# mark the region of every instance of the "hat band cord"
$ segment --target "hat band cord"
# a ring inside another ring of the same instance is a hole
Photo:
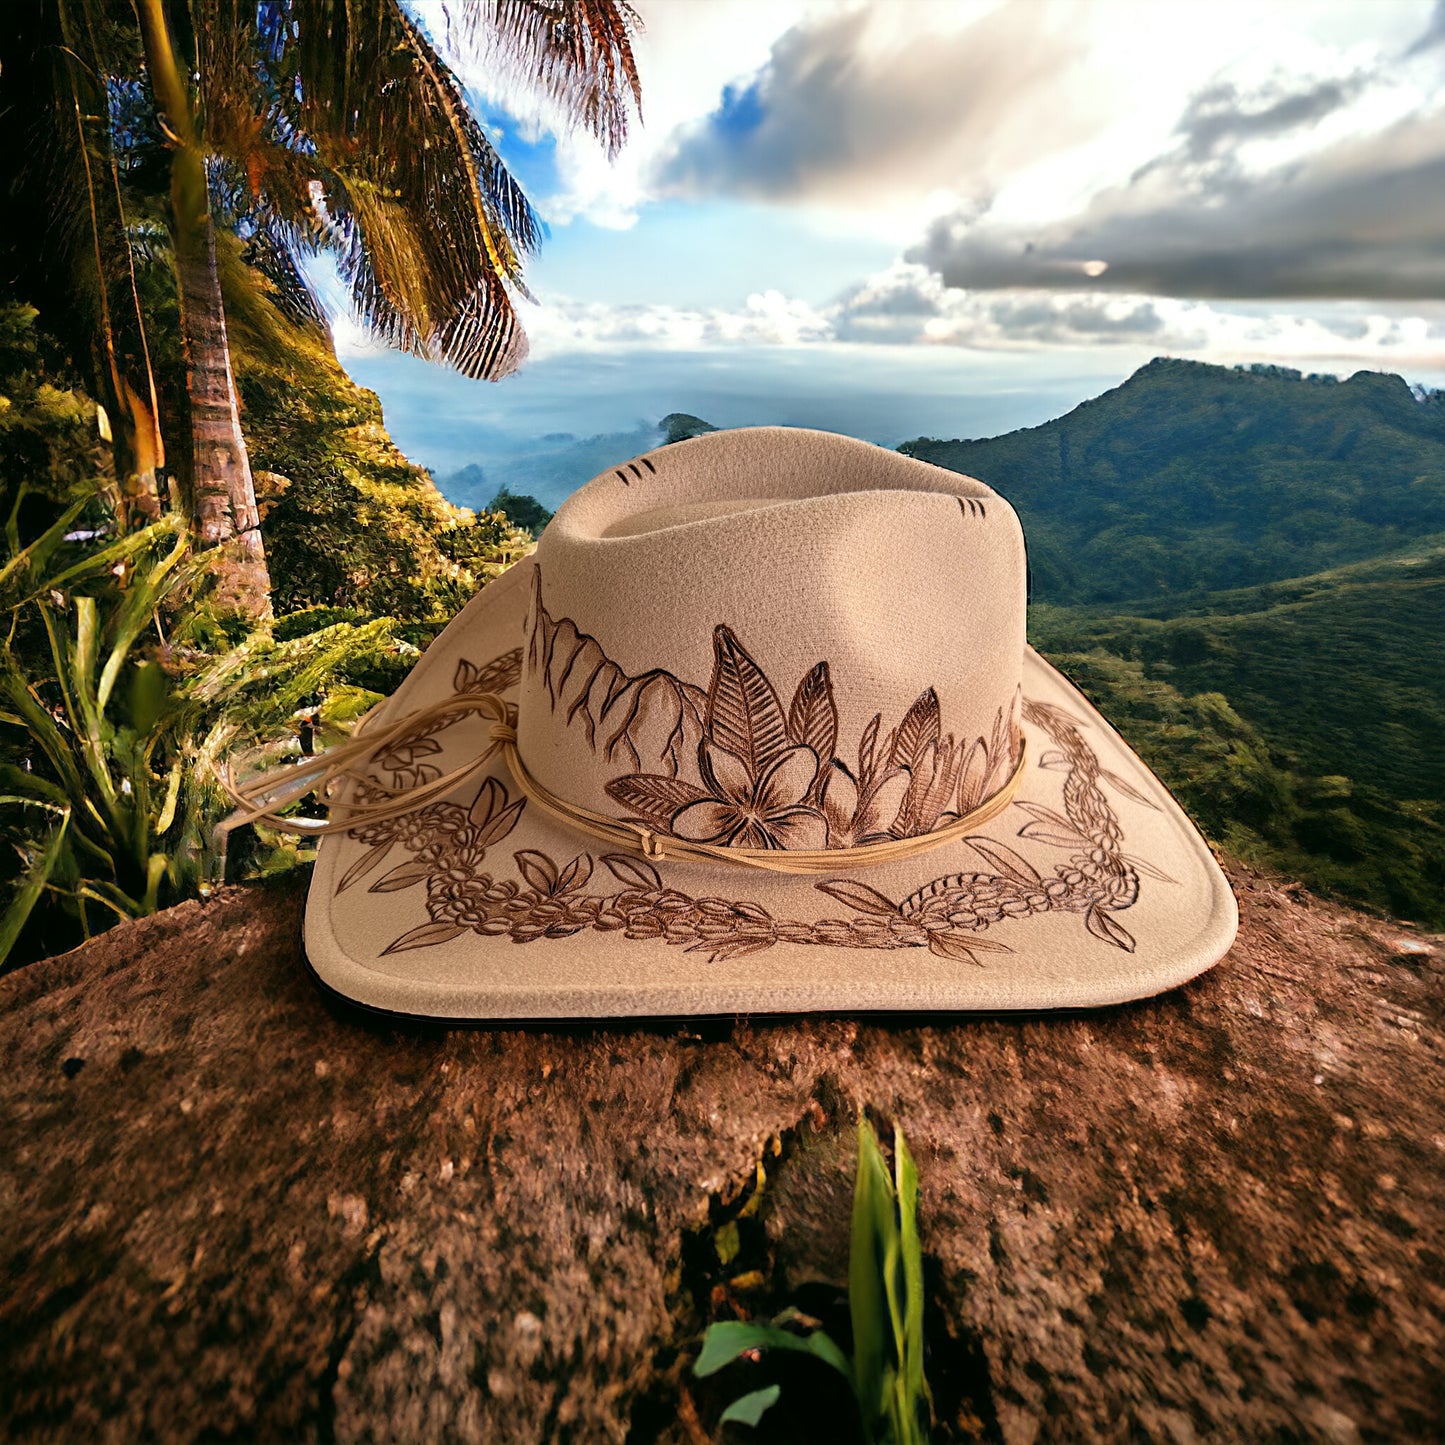
[[[816,850],[755,850],[694,842],[607,817],[556,796],[529,773],[518,751],[514,708],[496,693],[455,694],[382,726],[372,726],[375,711],[358,722],[350,740],[296,764],[280,766],[239,782],[218,770],[220,784],[237,808],[220,826],[224,830],[258,822],[276,830],[309,836],[329,835],[406,815],[447,796],[500,752],[518,788],[534,804],[569,827],[655,860],[667,858],[731,863],[784,874],[812,875],[905,860],[963,838],[999,816],[1012,802],[1024,775],[1024,743],[1012,773],[999,789],[975,809],[932,832],[843,848]],[[428,783],[398,792],[370,788],[357,800],[332,799],[346,780],[356,782],[359,768],[387,749],[405,744],[421,728],[469,713],[480,713],[491,723],[489,746],[465,764]],[[330,802],[333,816],[327,820],[283,817],[280,810],[313,792]]]

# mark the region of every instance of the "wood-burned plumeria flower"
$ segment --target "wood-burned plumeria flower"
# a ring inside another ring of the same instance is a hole
[[[703,712],[704,735],[698,748],[698,783],[675,775],[633,774],[608,782],[606,791],[630,810],[635,820],[693,842],[750,849],[821,849],[828,846],[827,822],[814,801],[822,746],[831,754],[837,727],[825,665],[810,672],[794,701],[791,724],[772,685],[729,628],[719,625],[714,632],[715,665]]]
[[[827,845],[827,827],[821,812],[804,802],[813,786],[818,772],[818,758],[811,748],[800,746],[785,749],[755,778],[741,757],[705,739],[700,750],[700,772],[708,790],[673,814],[669,824],[674,835],[691,841],[753,849],[821,849]]]

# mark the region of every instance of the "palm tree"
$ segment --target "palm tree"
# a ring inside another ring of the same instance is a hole
[[[385,342],[483,379],[500,380],[524,360],[527,345],[511,296],[526,295],[521,260],[539,244],[537,215],[466,104],[463,89],[435,43],[397,0],[195,0],[168,8],[166,0],[132,0],[157,119],[169,149],[169,226],[176,269],[190,414],[190,500],[194,528],[202,545],[222,548],[221,600],[253,618],[267,615],[269,586],[245,441],[240,426],[215,254],[215,213],[223,202],[257,260],[300,303],[307,299],[300,258],[325,248],[335,253],[360,318]],[[444,36],[453,59],[476,55],[543,91],[568,123],[588,129],[615,155],[641,96],[630,40],[638,19],[625,0],[472,0]],[[126,25],[119,0],[55,0],[73,70],[95,78],[115,76]]]

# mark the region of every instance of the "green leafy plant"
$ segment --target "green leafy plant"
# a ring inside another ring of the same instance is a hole
[[[46,952],[119,919],[136,917],[204,891],[223,874],[226,859],[214,825],[230,807],[215,777],[216,763],[235,749],[291,736],[293,715],[343,678],[347,666],[392,644],[390,620],[335,624],[279,644],[265,628],[215,648],[216,629],[196,591],[204,566],[192,550],[183,518],[175,515],[97,547],[78,552],[69,532],[81,505],[70,508],[29,546],[18,546],[18,501],[7,529],[11,558],[0,570],[0,603],[11,615],[0,653],[0,802],[5,805],[3,831],[20,859],[0,921],[0,966],[7,961],[42,903],[70,919],[43,930]],[[353,711],[370,699],[341,689],[335,702]]]
[[[849,1308],[853,1337],[851,1358],[821,1327],[805,1330],[811,1321],[795,1309],[787,1309],[767,1323],[726,1321],[709,1326],[693,1374],[708,1378],[743,1357],[757,1361],[769,1353],[807,1354],[823,1362],[845,1379],[856,1402],[865,1437],[873,1445],[921,1445],[927,1439],[932,1400],[924,1373],[922,1256],[917,1226],[918,1179],[902,1130],[894,1129],[894,1167],[891,1174],[870,1121],[860,1116],[858,1163],[852,1214],[849,1277]],[[781,1385],[771,1384],[733,1400],[718,1421],[755,1426],[781,1395]]]

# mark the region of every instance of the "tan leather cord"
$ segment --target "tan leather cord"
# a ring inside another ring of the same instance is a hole
[[[1023,777],[1024,751],[1006,783],[979,807],[930,833],[844,848],[816,850],[752,850],[693,842],[607,817],[556,796],[529,773],[518,752],[514,709],[498,694],[461,694],[438,701],[374,732],[366,729],[372,713],[358,725],[351,740],[301,764],[271,770],[238,784],[223,774],[220,782],[238,808],[222,825],[226,830],[252,821],[293,833],[330,834],[407,814],[448,794],[483,767],[499,749],[518,787],[536,806],[574,829],[654,859],[672,858],[737,864],[784,874],[805,875],[830,873],[904,860],[965,837],[1001,814],[1011,804]],[[424,725],[468,712],[482,713],[491,719],[490,745],[468,763],[429,783],[398,793],[380,791],[355,803],[333,803],[333,817],[325,821],[282,817],[279,810],[313,791],[327,797],[363,763],[388,746],[400,743]]]

